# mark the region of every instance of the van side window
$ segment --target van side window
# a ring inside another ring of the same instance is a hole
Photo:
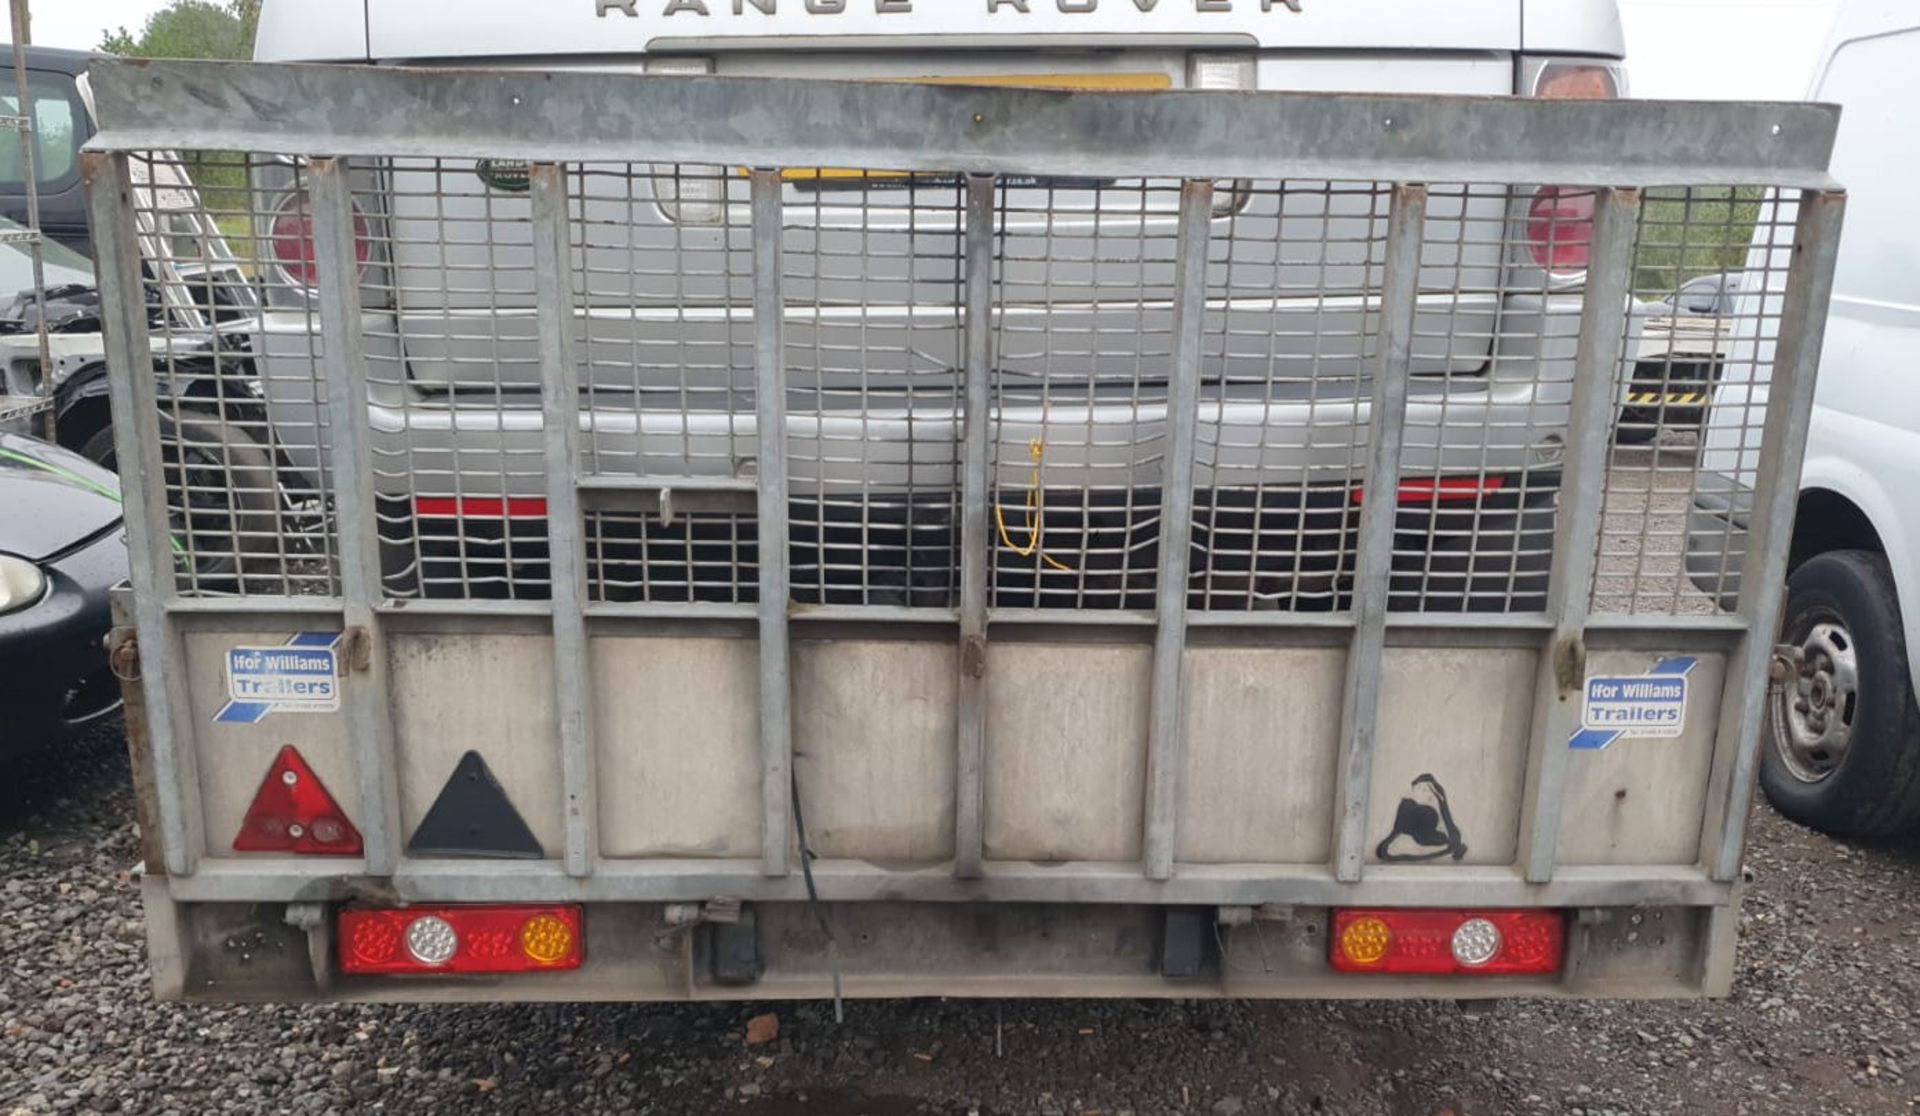
[[[35,74],[30,76],[28,90],[37,119],[38,133],[35,149],[36,180],[41,187],[62,182],[76,173],[79,148],[86,138],[80,125],[82,109],[69,77]],[[15,137],[0,137],[0,191],[19,192],[25,188],[20,145]],[[0,92],[0,112],[10,115],[20,115],[19,98],[9,81]]]

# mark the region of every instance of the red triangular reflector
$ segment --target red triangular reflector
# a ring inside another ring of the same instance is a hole
[[[293,745],[282,747],[247,812],[232,847],[238,852],[287,852],[306,855],[361,855],[363,848],[361,836]]]

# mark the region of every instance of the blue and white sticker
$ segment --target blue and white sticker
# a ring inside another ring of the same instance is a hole
[[[228,700],[213,720],[222,723],[257,724],[272,713],[328,713],[337,711],[341,702],[337,650],[342,632],[305,632],[294,635],[284,645],[269,647],[235,647],[228,650],[226,665]]]
[[[1689,674],[1698,661],[1692,657],[1672,657],[1661,660],[1647,674],[1635,676],[1589,676],[1582,704],[1582,727],[1573,733],[1569,744],[1574,749],[1601,750],[1624,738],[1677,738],[1684,733],[1689,689]]]

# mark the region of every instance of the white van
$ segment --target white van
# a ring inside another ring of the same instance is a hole
[[[1811,100],[1845,105],[1833,173],[1850,195],[1802,480],[1783,624],[1783,657],[1769,701],[1760,780],[1771,802],[1790,818],[1829,832],[1852,837],[1888,836],[1920,826],[1920,678],[1908,650],[1920,637],[1920,355],[1920,228],[1906,193],[1920,169],[1920,141],[1914,132],[1910,91],[1920,60],[1920,14],[1908,0],[1854,0],[1840,14],[1831,45],[1815,73]],[[1731,471],[1738,406],[1715,410],[1730,426],[1709,430],[1705,468]],[[1722,494],[1703,492],[1696,500],[1696,543],[1724,530],[1729,508]],[[1694,564],[1695,580],[1707,585],[1711,560]],[[1744,508],[1731,508],[1735,526],[1744,527]]]
[[[573,0],[536,7],[517,0],[268,0],[258,29],[257,59],[973,83],[1106,90],[1234,89],[1601,98],[1620,94],[1624,45],[1614,0],[873,0]],[[522,595],[540,583],[539,473],[514,464],[540,454],[539,379],[523,167],[399,158],[358,175],[369,313],[392,313],[392,324],[369,330],[370,400],[387,467],[377,477],[387,589],[400,596]],[[1539,606],[1561,434],[1536,386],[1569,379],[1592,196],[1541,187],[1446,186],[1430,208],[1428,265],[1413,348],[1420,395],[1413,423],[1442,428],[1412,471],[1473,471],[1477,504],[1407,524],[1395,604],[1477,612]],[[718,447],[732,435],[749,290],[726,252],[745,212],[745,179],[726,168],[643,164],[596,167],[581,183],[588,337],[581,382],[595,402],[589,456],[629,455],[650,406],[690,439]],[[1316,446],[1266,450],[1267,514],[1303,521],[1263,544],[1269,552],[1306,553],[1306,577],[1223,569],[1261,603],[1337,607],[1346,495],[1318,493],[1315,470],[1354,441],[1353,402],[1367,396],[1363,342],[1378,291],[1385,195],[1369,183],[1294,183],[1285,190],[1223,189],[1216,224],[1288,241],[1287,259],[1262,263],[1237,247],[1234,265],[1275,266],[1273,281],[1234,300],[1218,356],[1227,377],[1264,378],[1279,361],[1298,399],[1256,401],[1274,426],[1283,405],[1308,409]],[[956,199],[950,184],[829,167],[787,181],[790,250],[829,261],[790,294],[818,306],[791,358],[796,389],[843,401],[871,392],[949,390],[959,341],[952,304]],[[1168,182],[1016,183],[1002,201],[1002,283],[1024,292],[1001,353],[1006,374],[1105,399],[1157,359],[1170,305],[1163,277],[1178,195]],[[899,499],[859,508],[857,523],[822,502],[801,511],[818,529],[795,556],[817,602],[863,598],[877,576],[902,605],[948,603],[950,512],[929,510],[904,469],[886,474],[878,462],[914,457],[905,426],[863,427],[880,450],[819,484],[890,483]],[[1129,466],[1090,469],[1051,521],[1047,546],[1073,549],[1094,582],[1047,588],[1049,566],[1010,547],[1014,592],[1032,607],[1085,600],[1085,588],[1118,605],[1142,608],[1151,594],[1134,569],[1146,528],[1129,511],[1141,486]],[[272,246],[266,390],[288,392],[273,427],[294,457],[311,445],[311,312],[299,169],[288,160],[255,174],[262,239]],[[647,466],[735,485],[738,462],[717,449]],[[635,569],[636,584],[687,580],[678,557]],[[692,541],[732,552],[739,527],[715,520],[716,536]],[[1221,535],[1215,551],[1246,551],[1250,544]],[[1151,440],[1145,426],[1115,444]]]

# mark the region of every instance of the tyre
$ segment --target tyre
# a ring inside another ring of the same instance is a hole
[[[1792,820],[1841,837],[1876,838],[1902,833],[1920,825],[1920,721],[1893,581],[1884,555],[1853,550],[1820,553],[1790,576],[1780,642],[1800,650],[1801,664],[1785,683],[1769,688],[1762,738],[1761,784],[1773,806]]]
[[[159,420],[164,470],[176,546],[190,562],[199,588],[229,590],[250,582],[266,587],[278,583],[284,564],[280,497],[273,453],[244,430],[210,411],[182,408],[174,413],[162,413]],[[81,451],[104,467],[118,470],[110,425],[90,438]]]
[[[108,423],[92,433],[82,441],[78,447],[79,453],[100,466],[117,472],[114,435],[112,424]]]

